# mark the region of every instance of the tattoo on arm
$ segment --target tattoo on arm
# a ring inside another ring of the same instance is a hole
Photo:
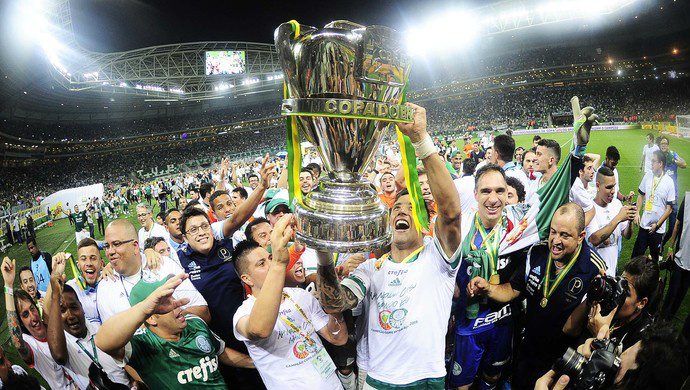
[[[7,316],[9,329],[11,336],[12,341],[20,356],[27,364],[32,364],[32,357],[30,349],[22,337],[22,332],[20,328],[16,311],[11,311],[7,311]]]
[[[350,289],[341,285],[333,265],[324,266],[319,264],[317,271],[317,285],[320,295],[320,302],[322,306],[327,313],[338,313],[355,307],[358,303],[358,299]]]

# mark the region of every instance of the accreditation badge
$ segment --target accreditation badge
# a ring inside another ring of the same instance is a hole
[[[331,358],[326,351],[325,348],[321,348],[321,349],[311,360],[312,364],[323,380],[327,379],[335,373],[336,367],[334,363]]]
[[[649,197],[645,203],[645,211],[648,212],[652,212],[653,209],[654,197],[653,195]]]

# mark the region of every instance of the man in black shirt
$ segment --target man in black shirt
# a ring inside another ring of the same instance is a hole
[[[474,278],[467,287],[469,296],[484,295],[497,302],[509,302],[520,297],[527,300],[524,339],[522,343],[512,381],[512,388],[519,390],[533,390],[537,379],[547,372],[556,358],[562,356],[568,346],[574,345],[586,322],[588,307],[584,299],[590,283],[594,277],[605,272],[605,262],[584,242],[585,234],[584,212],[581,207],[573,203],[567,203],[556,211],[551,222],[548,243],[535,244],[530,250],[527,257],[525,273],[518,272],[509,283],[493,285],[481,277]]]

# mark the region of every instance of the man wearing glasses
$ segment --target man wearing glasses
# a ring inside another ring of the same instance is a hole
[[[113,221],[106,227],[104,249],[114,271],[114,280],[108,279],[101,280],[97,292],[97,307],[102,323],[113,315],[130,308],[129,297],[132,288],[142,279],[153,282],[158,281],[170,274],[178,274],[183,272],[179,265],[168,257],[162,257],[162,263],[154,270],[148,268],[145,256],[141,251],[135,228],[128,220],[119,219]],[[198,316],[207,321],[211,319],[206,301],[196,288],[187,280],[177,288],[174,295],[175,299],[189,298],[190,302],[183,307],[184,312]]]
[[[142,248],[147,239],[154,237],[160,237],[167,241],[171,238],[165,227],[157,223],[153,219],[151,206],[145,203],[141,203],[136,206],[137,217],[141,227],[138,233],[138,240]]]

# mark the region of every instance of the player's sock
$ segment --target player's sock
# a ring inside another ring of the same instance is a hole
[[[343,375],[340,371],[336,370],[336,372],[345,390],[356,390],[356,378],[353,371],[352,371],[347,375]]]

